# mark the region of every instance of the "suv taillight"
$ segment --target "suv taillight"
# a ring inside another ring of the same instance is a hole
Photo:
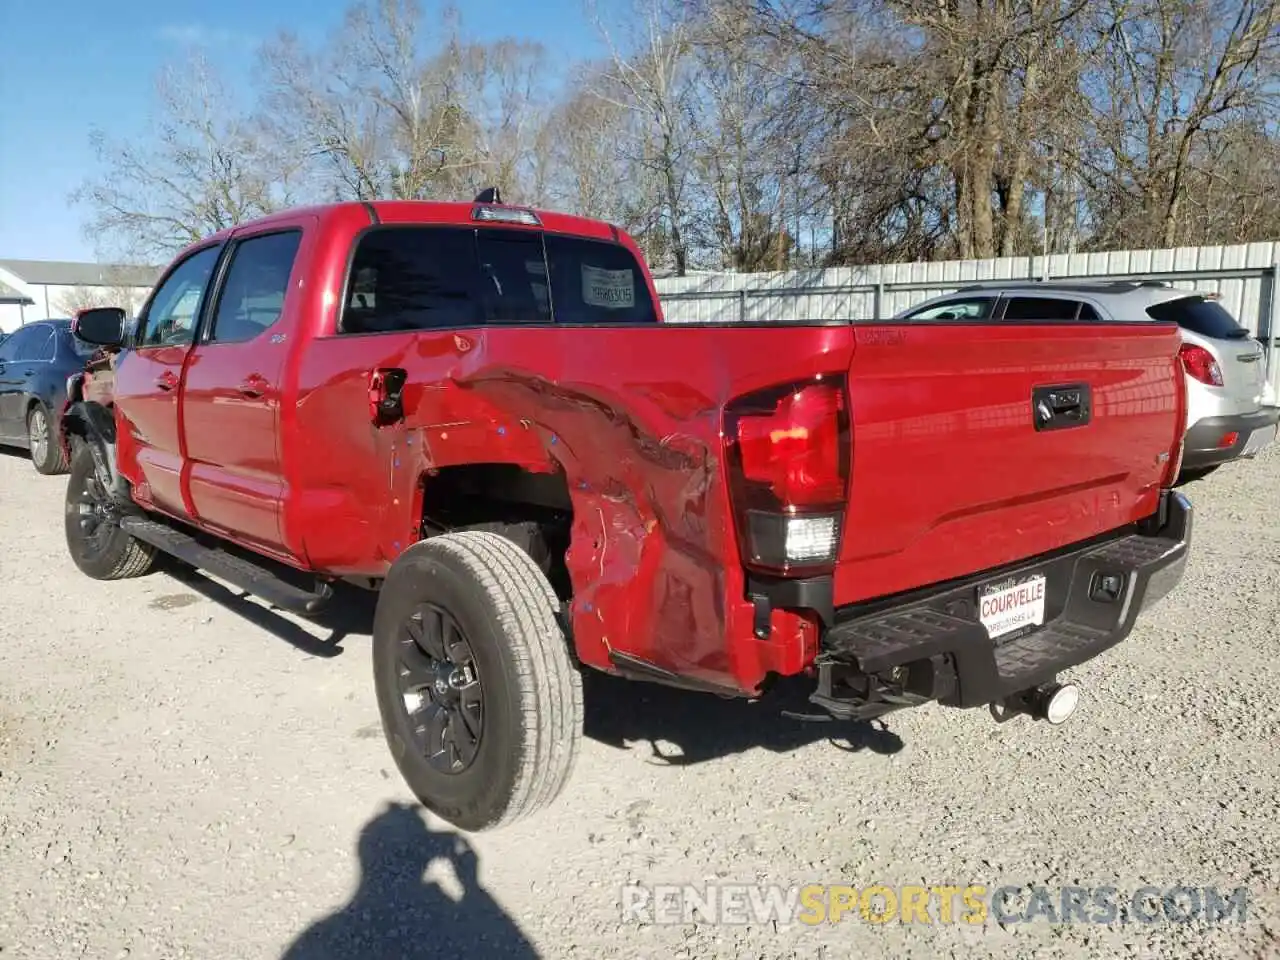
[[[1190,344],[1182,344],[1179,353],[1184,368],[1191,377],[1204,384],[1217,387],[1224,386],[1220,367],[1210,352],[1201,346]]]
[[[850,470],[851,440],[844,377],[838,374],[751,394],[728,405],[724,432],[731,498],[745,565],[758,570],[786,574],[825,572],[833,568],[838,552]]]

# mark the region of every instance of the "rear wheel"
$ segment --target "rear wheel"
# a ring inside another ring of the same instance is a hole
[[[135,539],[120,526],[120,512],[96,475],[93,451],[88,443],[78,444],[71,466],[65,501],[65,534],[69,552],[77,567],[88,576],[100,580],[112,580],[140,576],[149,571],[155,559],[155,548]]]
[[[565,638],[556,619],[556,595],[535,561],[509,538],[488,532],[464,531],[431,538],[409,548],[395,561],[381,588],[373,631],[375,689],[387,742],[403,778],[425,807],[462,829],[474,831],[511,824],[549,805],[562,792],[574,765],[582,733],[583,717],[581,678],[570,659]]]
[[[58,439],[53,433],[52,420],[46,407],[39,401],[32,405],[27,417],[28,444],[32,462],[38,473],[49,475],[65,473],[68,468],[68,463]]]

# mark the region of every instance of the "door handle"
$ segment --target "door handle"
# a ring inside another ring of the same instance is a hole
[[[265,377],[257,374],[251,374],[243,381],[238,386],[238,391],[243,395],[250,398],[259,398],[266,391],[268,384]]]
[[[178,377],[170,371],[166,371],[155,379],[155,383],[158,388],[165,391],[169,391],[175,389],[178,385]]]

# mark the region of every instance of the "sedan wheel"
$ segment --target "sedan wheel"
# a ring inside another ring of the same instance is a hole
[[[45,475],[65,473],[69,466],[57,437],[53,435],[50,416],[42,404],[37,403],[30,410],[27,420],[29,452],[36,471]]]

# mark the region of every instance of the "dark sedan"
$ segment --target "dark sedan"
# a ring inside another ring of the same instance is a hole
[[[19,447],[28,450],[37,471],[44,474],[64,473],[68,466],[57,442],[59,420],[65,401],[66,382],[69,376],[82,370],[96,348],[74,337],[69,319],[50,319],[30,323],[17,329],[0,342],[0,445]]]

